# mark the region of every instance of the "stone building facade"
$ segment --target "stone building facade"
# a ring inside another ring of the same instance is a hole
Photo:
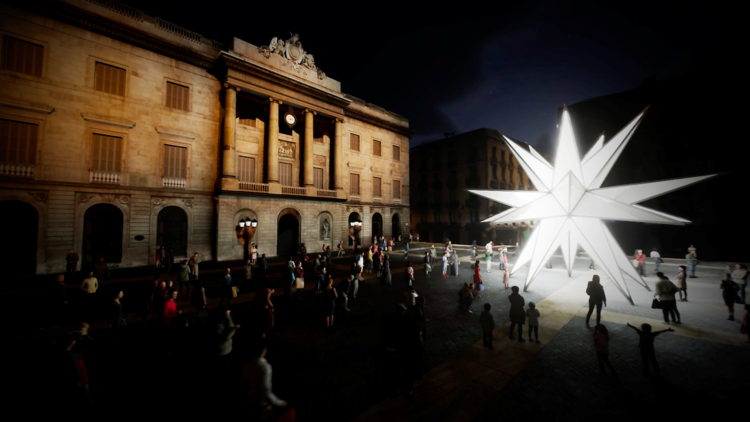
[[[240,221],[257,220],[257,230],[252,240],[267,255],[288,254],[304,242],[312,250],[348,237],[349,221],[362,220],[361,242],[368,243],[374,234],[389,236],[407,229],[409,210],[409,139],[412,133],[405,118],[341,92],[341,84],[323,73],[295,35],[256,46],[236,38],[227,46],[112,0],[46,0],[0,4],[0,217],[12,222],[0,234],[18,240],[5,245],[0,253],[19,263],[18,274],[57,272],[63,270],[69,248],[81,255],[80,269],[101,256],[112,266],[128,267],[155,264],[156,245],[166,245],[179,258],[198,252],[203,260],[240,260],[246,253]]]
[[[411,210],[411,225],[414,232],[420,234],[420,240],[438,243],[447,238],[455,243],[469,244],[475,240],[482,245],[490,240],[511,244],[521,241],[522,233],[533,226],[533,222],[492,225],[481,221],[506,209],[505,205],[468,193],[469,189],[493,189],[532,190],[533,186],[506,144],[500,131],[483,128],[423,144],[411,148],[410,160],[411,196],[415,202]]]

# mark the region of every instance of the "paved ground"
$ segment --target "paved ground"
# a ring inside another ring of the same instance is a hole
[[[459,277],[441,278],[437,268],[429,280],[417,264],[416,292],[425,297],[429,321],[425,349],[425,378],[417,386],[414,402],[384,396],[384,364],[378,347],[381,318],[404,298],[403,253],[392,253],[393,286],[383,286],[370,276],[361,284],[358,298],[350,300],[351,313],[337,308],[335,332],[325,332],[318,299],[309,293],[302,305],[292,308],[280,298],[274,298],[277,308],[277,329],[271,334],[268,361],[274,366],[274,392],[295,405],[300,420],[349,420],[358,417],[369,420],[397,419],[432,420],[493,420],[507,413],[514,418],[545,419],[579,420],[577,409],[592,409],[584,415],[595,416],[632,410],[619,399],[641,399],[656,394],[638,376],[636,334],[624,331],[623,321],[659,323],[661,312],[650,309],[651,293],[633,282],[629,286],[637,306],[631,306],[606,279],[602,279],[610,303],[603,317],[613,333],[613,362],[624,374],[616,384],[598,377],[588,331],[582,327],[581,308],[586,303],[585,284],[593,273],[585,259],[578,260],[572,278],[561,269],[561,262],[555,261],[553,270],[543,270],[524,297],[539,303],[542,345],[511,343],[506,339],[510,293],[503,288],[495,262],[492,274],[482,273],[487,289],[474,305],[475,315],[458,312],[456,291],[473,276],[467,262],[462,263]],[[130,325],[126,337],[117,345],[110,345],[104,332],[94,334],[100,343],[89,359],[93,396],[103,407],[134,415],[169,413],[190,416],[205,412],[211,416],[243,416],[239,386],[238,372],[247,359],[247,348],[251,340],[248,328],[255,321],[247,303],[252,295],[243,294],[233,307],[234,321],[243,325],[237,334],[228,377],[219,377],[215,368],[192,353],[200,344],[177,338],[170,348],[164,333],[138,323],[136,298],[145,290],[151,277],[134,274],[129,279],[115,280],[105,288],[109,293],[124,288]],[[737,323],[726,322],[717,282],[723,263],[700,266],[699,279],[690,279],[690,302],[679,304],[684,323],[675,334],[663,335],[656,341],[667,383],[679,380],[680,392],[711,390],[714,397],[729,401],[750,364],[738,369],[748,358],[750,350],[741,346]],[[31,332],[22,317],[20,327],[10,326],[17,340],[12,351],[16,369],[28,371],[17,389],[32,398],[54,393],[52,385],[38,386],[39,379],[50,379],[49,332]],[[478,320],[480,307],[486,302],[491,303],[497,325],[496,350],[490,355],[482,347]],[[5,294],[16,310],[29,303],[29,293]],[[335,262],[337,276],[344,275],[352,260],[348,257]],[[210,286],[221,276],[218,270],[203,275]],[[411,260],[421,263],[424,249],[412,249]],[[520,269],[511,284],[521,285],[526,269]],[[180,308],[190,313],[190,305],[181,301]],[[458,253],[467,261],[468,251]],[[654,277],[646,279],[653,287]]]

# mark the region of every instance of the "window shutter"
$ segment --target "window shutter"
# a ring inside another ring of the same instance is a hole
[[[238,173],[239,181],[244,182],[255,182],[255,159],[250,157],[239,157],[239,171]]]
[[[360,175],[358,174],[350,174],[350,194],[353,195],[359,195],[360,193]]]
[[[397,161],[400,161],[400,147],[398,146],[393,146],[393,159]]]
[[[360,151],[360,139],[359,135],[354,134],[350,134],[350,148],[351,150]]]
[[[43,54],[44,48],[43,46],[31,43],[10,37],[5,37],[3,49],[3,68],[15,72],[41,77],[43,68]]]
[[[324,189],[324,170],[321,168],[314,168],[314,184],[317,189]]]
[[[292,186],[292,164],[288,163],[279,163],[280,182],[284,186]]]
[[[126,71],[123,69],[97,62],[95,72],[95,90],[117,95],[124,96],[125,94],[125,83]]]
[[[164,177],[186,179],[187,171],[187,148],[169,145],[165,145],[164,158],[165,156],[164,169],[163,173]]]
[[[185,111],[189,111],[189,87],[183,86],[175,83],[167,82],[167,98],[166,103],[167,107],[173,108]]]
[[[401,197],[401,186],[400,181],[396,180],[394,180],[393,183],[393,197],[397,199],[400,199]]]
[[[38,125],[8,120],[0,119],[0,163],[34,165],[36,164],[36,150],[38,131]]]
[[[373,180],[373,196],[377,198],[381,198],[382,179],[378,177],[374,177]]]
[[[377,156],[381,156],[382,154],[382,145],[380,141],[373,141],[373,155]]]
[[[92,142],[92,159],[91,170],[103,172],[121,172],[122,138],[98,134],[94,134]]]

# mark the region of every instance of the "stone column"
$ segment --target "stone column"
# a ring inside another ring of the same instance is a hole
[[[314,185],[313,154],[313,145],[314,141],[313,136],[313,117],[317,112],[305,108],[305,121],[304,144],[304,159],[303,163],[304,177],[303,176],[304,185],[307,189],[311,189]]]
[[[335,122],[334,149],[334,160],[333,164],[334,172],[334,188],[337,192],[337,197],[342,198],[346,198],[343,188],[344,184],[343,177],[344,177],[342,168],[343,162],[342,154],[343,154],[342,140],[343,132],[343,120],[336,117]]]
[[[275,184],[280,186],[280,183],[278,169],[278,155],[279,141],[278,137],[279,133],[279,106],[283,102],[269,97],[269,103],[268,152],[268,170],[267,172],[269,185]]]
[[[236,125],[236,93],[240,90],[225,83],[225,110],[223,132],[222,165],[222,178],[221,185],[222,189],[235,190],[239,189],[239,184],[236,177],[235,162],[235,145],[234,145]]]

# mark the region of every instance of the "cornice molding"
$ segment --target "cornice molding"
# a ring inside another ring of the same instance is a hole
[[[4,98],[0,98],[0,106],[22,110],[29,111],[42,114],[52,114],[55,110],[55,108],[47,105],[42,104],[38,104],[15,100]]]
[[[390,131],[398,133],[411,138],[415,132],[408,128],[394,124],[385,120],[369,115],[353,109],[344,109],[345,116],[386,129]]]
[[[98,115],[90,113],[81,113],[82,118],[86,121],[94,123],[104,124],[124,128],[131,129],[135,127],[137,123],[121,119]]]
[[[156,126],[155,129],[159,134],[164,135],[178,137],[188,139],[194,139],[198,136],[196,134],[175,129]]]
[[[97,33],[187,63],[209,70],[214,68],[216,61],[191,50],[158,38],[152,35],[124,25],[112,20],[62,2],[48,0],[44,1],[29,1],[5,0],[11,4],[20,8],[32,11],[41,15]]]
[[[304,84],[292,79],[251,64],[227,54],[220,54],[219,59],[228,69],[232,69],[291,89],[295,91],[300,92],[333,105],[341,107],[347,107],[350,103],[348,100]]]

